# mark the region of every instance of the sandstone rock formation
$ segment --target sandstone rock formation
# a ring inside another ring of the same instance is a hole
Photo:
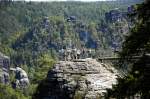
[[[96,99],[97,96],[103,96],[103,93],[106,92],[106,88],[111,88],[112,86],[112,84],[116,84],[117,81],[116,80],[118,73],[118,71],[114,68],[105,64],[101,63],[100,63],[94,59],[79,59],[81,60],[73,61],[60,61],[54,65],[53,69],[51,69],[48,73],[47,79],[42,83],[39,85],[37,93],[35,95],[36,99],[74,99],[80,95],[81,98],[82,96],[82,99]]]
[[[0,52],[0,83],[7,84],[9,83],[9,69],[10,61],[9,57],[4,55],[4,54]]]
[[[0,67],[0,83],[4,84],[8,84],[9,82],[9,74],[8,70],[7,70],[4,68],[1,69]]]
[[[29,81],[27,73],[21,68],[19,67],[15,67],[17,68],[10,68],[11,71],[14,71],[15,75],[16,82],[15,80],[14,84],[16,84],[12,87],[17,88],[15,87],[21,88],[25,88],[29,85]]]

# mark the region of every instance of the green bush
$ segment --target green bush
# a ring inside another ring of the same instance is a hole
[[[7,85],[4,85],[0,84],[0,99],[29,99],[23,95],[20,91],[12,89],[11,86]]]

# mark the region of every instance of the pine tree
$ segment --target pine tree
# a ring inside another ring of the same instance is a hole
[[[118,99],[122,99],[126,98],[135,97],[136,94],[140,95],[140,98],[143,99],[150,99],[150,78],[149,80],[150,74],[150,51],[150,19],[149,14],[150,16],[150,11],[149,4],[150,6],[150,1],[146,1],[142,4],[138,5],[135,6],[135,13],[131,14],[137,17],[135,18],[139,21],[136,21],[136,24],[131,31],[130,35],[126,38],[126,40],[123,45],[123,49],[121,53],[120,52],[121,62],[121,66],[126,62],[130,63],[131,65],[132,66],[127,68],[132,68],[128,75],[123,78],[119,78],[118,80],[118,84],[113,86],[113,87],[112,91],[111,89],[108,90],[108,94],[106,95],[107,99],[109,97],[114,97]],[[140,56],[140,58],[135,61],[132,61],[132,59],[136,56]]]

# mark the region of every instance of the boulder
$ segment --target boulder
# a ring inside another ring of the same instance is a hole
[[[21,68],[19,67],[15,67],[17,68],[10,68],[11,71],[14,71],[15,75],[16,82],[13,84],[17,85],[13,87],[25,88],[29,85],[29,81],[27,73]]]

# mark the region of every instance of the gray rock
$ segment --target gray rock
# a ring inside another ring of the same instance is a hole
[[[7,84],[9,83],[9,71],[10,61],[9,57],[4,55],[4,54],[0,52],[0,83]]]
[[[0,69],[0,83],[7,84],[9,84],[9,75],[8,71],[3,70],[5,69]]]
[[[52,94],[48,94],[43,97],[49,97],[49,99],[55,99],[53,98],[51,97],[57,97],[56,99],[73,99],[73,98],[77,92],[78,93],[81,94],[82,92],[82,97],[85,99],[97,99],[95,98],[99,95],[103,96],[103,93],[107,91],[105,90],[108,88],[112,88],[112,84],[116,84],[117,82],[116,77],[117,79],[118,72],[116,69],[111,66],[105,65],[107,64],[100,63],[94,59],[90,59],[90,58],[88,59],[81,59],[77,61],[77,59],[75,62],[69,61],[60,61],[54,65],[54,68],[49,71],[47,78],[48,84],[49,84],[47,88],[49,92],[47,93],[54,93]],[[62,72],[60,74],[60,71],[64,71]],[[59,97],[58,95],[59,93]],[[58,93],[55,93],[56,92]]]
[[[29,81],[27,73],[21,68],[19,67],[15,67],[17,68],[10,68],[11,71],[14,71],[16,80],[15,84],[16,86],[15,87],[21,88],[25,88],[30,84]]]

